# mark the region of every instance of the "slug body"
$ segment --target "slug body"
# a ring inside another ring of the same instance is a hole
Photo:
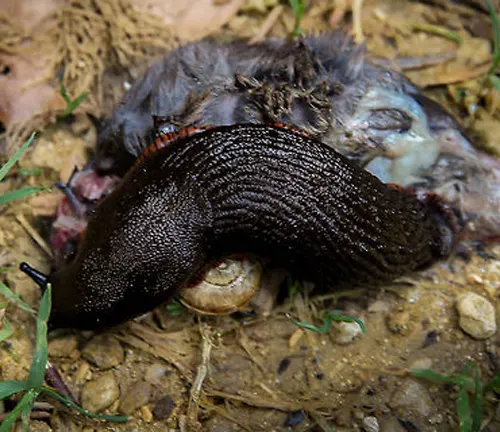
[[[74,259],[49,276],[53,289],[53,311],[50,319],[53,327],[95,328],[113,325],[146,312],[176,295],[181,288],[208,263],[236,253],[248,253],[266,256],[329,289],[368,283],[379,284],[406,273],[418,270],[449,254],[455,242],[453,222],[445,207],[432,196],[424,198],[384,184],[371,174],[357,167],[330,147],[294,131],[274,126],[247,124],[214,128],[182,138],[144,157],[126,176],[119,186],[93,210],[85,235]]]

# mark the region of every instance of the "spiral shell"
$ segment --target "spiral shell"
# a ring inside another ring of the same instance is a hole
[[[213,315],[226,314],[232,313],[244,307],[254,298],[260,287],[260,283],[262,272],[262,265],[257,259],[241,259],[227,258],[221,262],[216,266],[209,268],[201,282],[193,286],[189,286],[182,289],[180,295],[181,302],[187,307],[200,313]]]

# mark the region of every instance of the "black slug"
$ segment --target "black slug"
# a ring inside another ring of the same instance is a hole
[[[146,312],[173,297],[206,263],[237,253],[255,254],[265,256],[328,289],[363,284],[380,284],[403,274],[424,268],[438,259],[448,256],[454,246],[456,232],[452,215],[436,196],[411,193],[396,187],[387,186],[372,175],[356,166],[333,149],[296,131],[277,126],[244,124],[218,127],[183,136],[141,158],[112,193],[92,212],[84,238],[75,257],[46,278],[23,262],[22,268],[41,285],[50,282],[53,288],[53,311],[49,321],[52,327],[96,328],[113,325]]]

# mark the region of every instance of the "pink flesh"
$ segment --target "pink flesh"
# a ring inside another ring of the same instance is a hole
[[[65,246],[75,239],[78,241],[82,233],[86,230],[88,220],[87,213],[117,185],[120,180],[117,176],[100,176],[93,170],[89,168],[75,173],[70,180],[68,185],[78,199],[80,205],[85,209],[84,214],[80,215],[72,206],[67,196],[63,197],[58,207],[55,219],[52,225],[50,240],[51,246],[55,256],[55,263],[57,268],[64,262]]]

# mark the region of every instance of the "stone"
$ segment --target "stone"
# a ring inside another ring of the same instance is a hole
[[[112,405],[118,398],[120,393],[118,385],[114,376],[112,373],[106,373],[97,379],[87,382],[82,390],[81,397],[81,404],[83,408],[88,410],[91,412],[100,412]]]
[[[161,364],[155,363],[148,367],[145,373],[144,379],[150,383],[159,385],[163,384],[165,376],[169,372],[167,368]]]
[[[462,330],[471,336],[476,339],[486,339],[495,334],[497,329],[495,315],[495,310],[492,304],[485,298],[475,293],[469,292],[459,297],[456,304],[459,317],[459,324]]]
[[[408,379],[402,382],[401,387],[396,390],[392,396],[390,403],[389,402],[390,407],[401,413],[407,414],[407,411],[413,411],[425,417],[429,416],[433,403],[426,388],[420,383],[412,379]]]
[[[411,330],[411,316],[409,312],[405,311],[395,312],[390,314],[388,318],[387,323],[389,330],[395,333],[402,335],[407,335]]]
[[[148,403],[150,399],[152,391],[152,387],[147,381],[139,380],[130,385],[127,389],[120,402],[120,411],[127,415],[131,414],[135,411]]]
[[[368,416],[363,419],[362,423],[362,427],[365,432],[379,432],[380,430],[380,426],[376,417],[372,416]]]
[[[409,368],[410,370],[417,369],[431,369],[432,367],[432,359],[428,358],[421,358],[415,360],[410,364]]]
[[[72,352],[78,348],[78,338],[74,335],[67,335],[51,340],[48,345],[48,352],[51,357],[68,357]]]
[[[335,322],[337,323],[332,323],[332,327],[335,329],[333,334],[332,334],[335,342],[341,345],[346,345],[352,343],[362,332],[360,326],[355,322]]]
[[[118,365],[124,361],[124,351],[121,345],[117,339],[110,335],[102,334],[95,337],[89,341],[82,351],[82,356],[91,363],[97,366],[101,369],[108,369]]]
[[[156,418],[160,420],[163,420],[169,417],[175,407],[175,403],[173,398],[168,394],[157,401],[156,405],[153,409],[153,413]]]
[[[376,300],[368,306],[368,311],[371,313],[388,313],[390,310],[390,306],[388,302],[381,300]]]

